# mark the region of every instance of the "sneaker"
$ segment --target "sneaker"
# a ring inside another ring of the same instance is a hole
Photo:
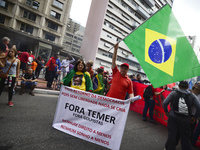
[[[154,120],[149,120],[149,122],[153,124],[157,124],[158,123]]]
[[[36,95],[32,92],[29,92],[30,95],[34,96]]]
[[[19,94],[19,95],[23,95],[24,93],[22,90]]]
[[[147,121],[147,119],[145,118],[143,118],[143,121]]]
[[[10,100],[8,103],[8,106],[13,107],[14,106],[12,102]]]

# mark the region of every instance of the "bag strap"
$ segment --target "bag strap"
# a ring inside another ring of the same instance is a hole
[[[11,64],[7,72],[5,73],[8,74],[12,66],[12,65],[16,59],[14,59]]]

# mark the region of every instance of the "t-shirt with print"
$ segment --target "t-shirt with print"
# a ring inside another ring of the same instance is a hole
[[[83,72],[76,72],[76,73],[73,77],[71,81],[71,87],[81,90],[86,91],[86,87],[85,80],[86,82]]]
[[[29,75],[26,73],[22,75],[24,76],[23,77],[26,79],[31,80],[35,80],[36,79],[34,75],[34,74]]]
[[[106,96],[116,98],[123,100],[125,99],[126,93],[127,91],[128,93],[129,94],[133,94],[133,88],[131,79],[129,78],[128,78],[127,74],[124,78],[120,73],[118,68],[117,66],[111,71],[113,71],[113,75],[112,84],[109,90],[109,91]]]

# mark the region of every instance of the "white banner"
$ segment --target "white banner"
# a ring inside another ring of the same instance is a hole
[[[128,113],[130,104],[130,100],[125,101],[112,98],[92,93],[83,91],[68,87],[62,86],[59,97],[53,124],[53,127],[59,130],[74,136],[93,143],[112,149],[119,149],[121,142]]]

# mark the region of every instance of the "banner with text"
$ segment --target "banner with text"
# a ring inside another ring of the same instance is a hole
[[[70,87],[62,86],[59,97],[53,124],[53,127],[59,130],[74,136],[99,145],[112,149],[119,149],[121,142],[128,113],[130,104],[130,101],[124,101],[104,96],[88,92],[78,90]]]

